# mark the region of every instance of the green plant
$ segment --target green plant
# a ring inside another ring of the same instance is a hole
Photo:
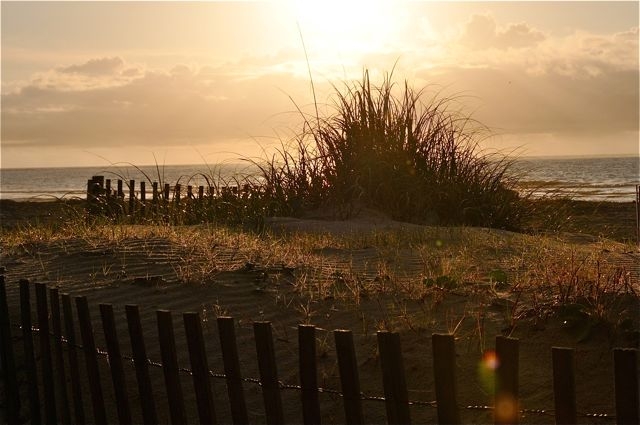
[[[461,224],[515,229],[519,228],[524,212],[522,200],[515,190],[515,178],[508,173],[512,162],[504,156],[482,154],[477,146],[484,130],[474,120],[450,109],[454,99],[433,99],[423,102],[424,92],[412,89],[406,81],[401,90],[394,84],[390,73],[379,86],[371,85],[368,71],[364,71],[362,82],[352,84],[345,82],[343,91],[335,87],[334,114],[326,116],[309,117],[299,110],[304,122],[301,132],[293,140],[291,145],[283,144],[271,158],[253,162],[260,168],[263,191],[260,195],[284,212],[299,213],[309,208],[331,206],[337,215],[347,215],[362,206],[378,209],[397,219],[422,223]]]

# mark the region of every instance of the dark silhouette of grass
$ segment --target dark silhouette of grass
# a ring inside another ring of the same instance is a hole
[[[276,206],[273,212],[298,214],[307,209],[331,207],[336,214],[346,216],[363,207],[373,208],[388,214],[395,219],[428,224],[482,226],[512,229],[520,229],[525,210],[522,197],[514,190],[516,179],[509,172],[512,162],[506,156],[483,154],[477,146],[486,130],[471,118],[451,109],[453,98],[433,98],[425,103],[423,91],[415,91],[406,80],[401,88],[392,79],[393,73],[388,74],[380,85],[373,85],[365,69],[362,81],[355,83],[344,82],[343,90],[335,86],[334,113],[324,116],[309,116],[298,110],[304,121],[302,130],[293,140],[292,145],[283,144],[274,156],[255,161],[261,172],[261,197],[267,204]]]

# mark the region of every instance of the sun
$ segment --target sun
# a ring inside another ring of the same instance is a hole
[[[311,50],[329,57],[339,55],[363,55],[371,53],[384,51],[391,44],[398,29],[398,23],[397,14],[393,2],[370,0],[366,1],[358,0],[341,0],[309,1],[299,0],[290,3],[306,44]]]

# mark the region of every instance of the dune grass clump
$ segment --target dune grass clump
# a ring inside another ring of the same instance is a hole
[[[394,219],[430,224],[484,226],[511,229],[519,229],[524,211],[521,199],[514,189],[515,181],[509,174],[511,162],[504,157],[482,153],[478,147],[479,138],[483,135],[481,126],[469,117],[451,110],[452,99],[433,99],[424,103],[424,92],[414,90],[406,81],[401,88],[392,81],[392,74],[386,76],[379,86],[371,84],[369,73],[365,70],[362,81],[355,83],[345,82],[343,91],[335,87],[334,112],[326,116],[301,114],[304,120],[303,130],[293,140],[293,146],[283,146],[271,159],[257,163],[262,173],[264,195],[288,212],[299,213],[309,208],[332,207],[339,213],[348,214],[361,207],[373,208],[388,214]]]

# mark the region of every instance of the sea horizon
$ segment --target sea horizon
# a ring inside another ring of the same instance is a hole
[[[103,175],[113,181],[113,187],[118,179],[125,180],[125,187],[128,180],[145,181],[160,181],[164,183],[200,186],[207,186],[211,179],[221,181],[238,176],[255,175],[258,171],[257,167],[249,161],[235,161],[229,160],[221,163],[167,164],[133,165],[126,163],[115,163],[107,165],[59,167],[9,168],[0,169],[0,199],[25,200],[42,200],[64,198],[85,197],[87,180],[96,175]],[[640,184],[640,158],[634,155],[590,156],[525,156],[514,158],[513,174],[519,176],[518,190],[522,193],[529,193],[536,197],[552,195],[582,200],[629,202],[635,200],[635,185]]]
[[[182,166],[186,167],[201,166],[213,166],[233,164],[235,165],[244,164],[251,164],[250,160],[239,159],[228,160],[212,163],[203,162],[179,163],[155,163],[135,164],[127,162],[117,162],[109,164],[81,165],[57,166],[36,166],[14,167],[4,167],[0,162],[0,171],[5,170],[24,170],[47,169],[74,169],[85,168],[108,167],[145,167]],[[608,158],[638,158],[640,161],[640,152],[638,153],[614,154],[578,154],[556,155],[505,155],[504,157],[510,159],[517,160],[540,159],[544,160],[565,159],[580,159],[599,158],[603,159]]]

